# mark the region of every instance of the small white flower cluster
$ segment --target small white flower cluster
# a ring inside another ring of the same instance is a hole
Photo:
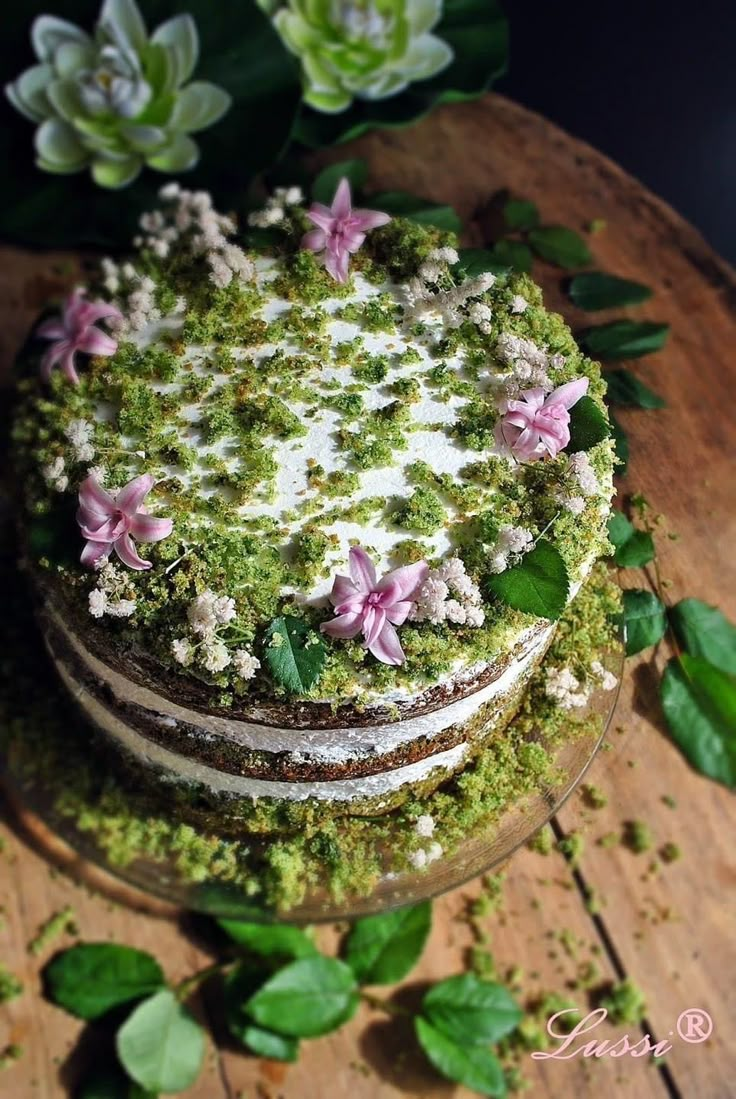
[[[578,515],[585,509],[586,503],[585,497],[598,495],[601,491],[601,486],[592,467],[587,453],[581,451],[573,454],[569,457],[567,469],[578,491],[569,491],[563,487],[558,488],[554,498],[560,505],[574,515]]]
[[[485,333],[490,330],[491,310],[485,303],[472,302],[472,298],[478,298],[492,286],[496,280],[494,275],[488,272],[467,279],[459,285],[454,286],[448,268],[458,262],[458,254],[453,248],[439,248],[430,252],[419,269],[417,276],[409,280],[405,287],[405,319],[410,322],[430,318],[435,319],[452,328],[457,328],[468,318],[478,324]]]
[[[510,312],[516,315],[524,313],[528,307],[529,303],[522,295],[514,295],[511,302],[510,308]]]
[[[435,625],[445,621],[455,624],[478,627],[483,624],[485,616],[481,603],[482,599],[479,588],[466,573],[464,564],[460,558],[455,557],[441,563],[437,569],[431,570],[419,589],[414,606],[410,614],[410,620],[420,622],[427,621]]]
[[[136,609],[136,599],[126,598],[133,586],[133,578],[129,574],[125,574],[105,557],[101,557],[96,566],[98,573],[96,587],[90,591],[88,599],[90,615],[98,619],[106,615],[113,617],[130,617]]]
[[[194,598],[186,611],[189,625],[197,641],[184,637],[175,639],[172,644],[172,652],[176,661],[185,667],[191,665],[197,657],[207,671],[216,674],[233,663],[237,673],[244,680],[252,679],[261,662],[245,649],[239,647],[231,654],[222,638],[218,634],[218,629],[230,623],[236,616],[235,600],[225,595],[218,595],[209,589]]]
[[[132,263],[128,262],[118,265],[111,258],[105,258],[100,262],[104,275],[104,287],[112,294],[116,295],[121,308],[122,318],[111,318],[107,323],[114,334],[121,337],[140,332],[150,324],[161,319],[162,314],[155,301],[156,282],[149,276],[140,274]]]
[[[595,683],[603,690],[608,691],[614,690],[618,683],[617,677],[603,666],[599,660],[593,660],[589,669],[593,682],[584,687],[577,676],[568,668],[548,668],[546,678],[545,693],[563,709],[569,710],[586,706]]]
[[[268,228],[282,223],[286,216],[287,208],[301,204],[304,198],[302,190],[297,186],[276,188],[261,210],[254,211],[248,215],[248,225],[255,228]]]
[[[533,549],[534,539],[533,534],[527,529],[510,525],[503,525],[500,530],[489,561],[490,570],[494,573],[504,572],[509,566],[509,558],[514,555],[521,555]]]
[[[437,842],[433,842],[425,849],[420,848],[410,854],[409,859],[413,867],[418,870],[424,869],[431,863],[435,861],[441,857],[443,853],[443,847]]]
[[[69,483],[69,479],[65,471],[66,469],[64,457],[58,456],[42,468],[42,474],[47,484],[52,488],[59,492],[64,492],[67,488]]]
[[[500,396],[513,397],[521,390],[539,386],[546,389],[551,389],[555,386],[547,371],[558,370],[564,363],[564,357],[560,355],[549,355],[531,341],[510,333],[502,333],[496,344],[496,354],[502,365],[509,368],[507,372],[497,376],[493,380],[494,388],[498,390]]]
[[[417,835],[423,838],[431,838],[435,829],[435,822],[432,816],[428,814],[423,814],[418,817],[415,822],[415,830]]]
[[[65,430],[65,435],[73,447],[75,458],[80,462],[89,462],[94,459],[95,451],[91,441],[94,431],[94,425],[89,421],[79,418],[71,420]]]

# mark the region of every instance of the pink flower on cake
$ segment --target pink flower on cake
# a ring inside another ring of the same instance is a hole
[[[104,319],[121,319],[121,313],[115,306],[101,301],[95,302],[87,301],[82,290],[76,290],[64,301],[61,317],[48,319],[40,324],[36,330],[36,336],[53,341],[45,353],[41,363],[41,375],[47,381],[53,368],[58,365],[73,384],[79,384],[79,378],[75,368],[75,355],[79,352],[100,356],[110,356],[117,350],[117,341],[94,325]]]
[[[150,543],[167,538],[173,527],[172,520],[150,516],[142,503],[156,481],[151,474],[145,474],[135,478],[113,495],[101,487],[93,475],[89,475],[80,486],[77,519],[83,536],[87,541],[80,559],[83,565],[93,566],[113,550],[124,564],[135,570],[151,569],[151,562],[139,558],[132,539]]]
[[[427,577],[429,565],[422,561],[390,571],[377,581],[374,565],[365,550],[360,547],[351,547],[349,555],[350,577],[339,575],[335,577],[330,597],[338,617],[321,625],[321,630],[333,637],[346,639],[355,637],[362,632],[366,648],[382,663],[396,665],[403,663],[405,658],[395,627],[404,623],[413,607],[416,589]]]
[[[339,284],[347,282],[350,253],[356,253],[363,243],[367,232],[388,223],[391,219],[387,213],[365,209],[353,209],[350,186],[348,178],[342,178],[337,188],[331,208],[315,201],[307,212],[307,216],[316,227],[302,237],[301,248],[318,253],[324,253],[326,269]]]
[[[532,461],[543,457],[547,452],[552,458],[568,445],[570,438],[570,417],[569,410],[587,391],[589,382],[586,377],[562,385],[545,398],[544,388],[538,387],[520,393],[520,399],[504,399],[500,404],[501,418],[496,426],[495,435],[497,444],[504,450],[509,450],[518,461]]]

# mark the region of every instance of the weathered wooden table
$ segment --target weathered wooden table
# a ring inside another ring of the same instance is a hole
[[[610,745],[596,760],[590,779],[608,795],[607,807],[590,811],[576,794],[554,822],[561,832],[581,831],[587,843],[575,870],[559,855],[519,851],[508,867],[501,910],[482,919],[500,973],[520,964],[525,994],[555,990],[583,1006],[584,995],[568,989],[582,961],[596,957],[603,979],[632,978],[646,994],[647,1010],[643,1026],[611,1026],[609,1036],[648,1031],[660,1039],[673,1034],[674,1046],[659,1070],[646,1058],[524,1062],[534,1099],[613,1094],[619,1099],[727,1099],[735,1094],[736,1053],[729,1027],[736,1015],[734,968],[736,862],[733,857],[736,804],[726,790],[692,773],[664,733],[655,684],[667,652],[628,662]],[[348,152],[367,157],[376,189],[402,189],[455,205],[468,223],[471,243],[482,243],[482,232],[474,213],[501,187],[538,202],[545,221],[580,228],[600,217],[608,227],[591,241],[598,267],[653,285],[657,296],[635,315],[670,322],[673,334],[665,350],[636,368],[669,402],[658,413],[632,412],[621,416],[633,444],[630,471],[621,491],[642,491],[678,538],[661,537],[659,551],[673,598],[697,595],[736,619],[736,422],[735,417],[736,279],[733,273],[677,215],[604,157],[504,98],[492,96],[482,102],[441,110],[413,130],[369,136]],[[110,939],[153,951],[174,979],[193,972],[208,961],[185,914],[141,913],[96,895],[50,869],[8,814],[0,829],[6,847],[0,857],[0,959],[24,981],[25,993],[0,1010],[0,1050],[11,1041],[24,1047],[23,1057],[0,1075],[0,1095],[9,1099],[57,1099],[68,1094],[89,1049],[76,1045],[81,1027],[42,998],[39,971],[47,956],[30,956],[26,946],[49,915],[71,904],[82,940]],[[190,1099],[293,1099],[423,1097],[468,1094],[430,1075],[401,1025],[363,1007],[350,1026],[330,1037],[306,1044],[301,1061],[288,1067],[213,1048]],[[68,256],[32,256],[5,247],[0,268],[0,362],[7,364],[40,303],[69,277]],[[437,901],[430,945],[409,986],[460,971],[472,934],[463,915],[478,883]],[[646,821],[657,846],[671,841],[682,847],[683,859],[672,863],[595,842],[630,820]],[[688,1044],[677,1037],[676,1018],[687,1008],[706,1009],[715,1023],[705,1044]],[[562,297],[558,270],[538,268],[552,306],[562,308],[574,324],[591,323]],[[214,1004],[194,1001],[202,1017],[217,1013]],[[623,575],[623,584],[641,586],[640,575]],[[45,953],[74,941],[68,935]]]

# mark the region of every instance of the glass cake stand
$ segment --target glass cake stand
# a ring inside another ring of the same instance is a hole
[[[0,777],[22,827],[49,859],[94,887],[136,907],[150,907],[151,896],[166,904],[221,917],[303,923],[348,919],[405,905],[444,893],[501,864],[554,816],[585,774],[606,735],[619,693],[623,660],[623,647],[598,655],[605,667],[616,675],[619,685],[611,691],[594,690],[585,708],[575,711],[575,717],[595,717],[590,734],[577,734],[554,753],[555,781],[504,810],[492,826],[467,835],[454,850],[442,855],[423,869],[384,874],[368,896],[347,896],[338,902],[319,890],[312,890],[301,903],[285,912],[273,912],[215,875],[195,882],[183,879],[173,853],[155,858],[137,857],[123,866],[112,863],[90,832],[80,830],[74,820],[57,810],[60,789],[19,772],[0,753]],[[43,688],[62,696],[63,688],[52,681]]]

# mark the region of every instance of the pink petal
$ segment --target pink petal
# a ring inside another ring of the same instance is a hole
[[[353,601],[358,593],[355,583],[349,578],[339,574],[334,577],[332,589],[330,595],[330,600],[335,606]]]
[[[130,534],[139,541],[147,543],[154,543],[166,538],[170,535],[173,529],[173,520],[166,518],[156,518],[143,513],[138,513],[132,520],[130,524]]]
[[[376,590],[384,591],[390,587],[395,593],[392,602],[410,599],[418,586],[428,576],[429,568],[425,561],[421,561],[398,568],[386,574],[376,586]]]
[[[362,627],[366,645],[369,648],[383,628],[386,620],[386,616],[385,612],[382,608],[375,606],[367,606],[363,612],[363,620]]]
[[[544,405],[545,401],[545,390],[541,387],[535,387],[520,394],[521,400],[508,400],[507,405],[509,411],[518,411],[529,415]]]
[[[346,219],[351,215],[352,203],[352,199],[350,185],[347,178],[343,177],[338,184],[332,204],[331,211],[333,218],[340,220]]]
[[[528,410],[509,410],[504,417],[504,423],[522,429],[533,425],[534,421],[534,413]]]
[[[354,637],[360,632],[362,625],[362,614],[358,613],[354,614],[343,614],[328,622],[320,624],[320,630],[325,633],[336,638],[349,639]]]
[[[117,495],[115,501],[115,506],[130,518],[134,517],[156,481],[152,474],[142,474],[130,481]]]
[[[126,524],[124,519],[114,517],[104,521],[102,524],[95,524],[89,525],[85,523],[81,524],[81,532],[84,538],[96,542],[113,542],[120,537],[126,532]]]
[[[553,391],[545,402],[545,407],[549,408],[560,404],[567,409],[571,408],[582,396],[586,394],[589,386],[589,378],[577,379],[565,384]]]
[[[308,250],[318,253],[325,249],[327,241],[327,237],[326,233],[323,229],[317,228],[304,234],[301,240],[301,249]]]
[[[80,325],[90,326],[101,320],[114,318],[121,319],[122,315],[119,309],[112,304],[100,301],[92,302],[84,301],[77,310],[77,320]]]
[[[78,350],[91,355],[108,356],[114,354],[118,346],[117,341],[107,334],[96,328],[91,328],[79,337],[76,344]]]
[[[414,601],[410,600],[394,602],[391,606],[386,608],[386,616],[389,621],[395,625],[400,625],[405,622],[410,612],[414,606]]]
[[[70,345],[67,340],[62,340],[51,344],[44,354],[41,361],[40,370],[41,375],[44,381],[48,381],[54,368],[68,352]]]
[[[390,215],[380,211],[356,208],[352,211],[351,220],[359,231],[366,232],[384,225],[391,221]]]
[[[112,497],[97,481],[94,475],[90,474],[80,485],[79,494],[80,510],[83,514],[85,524],[95,525],[97,519],[97,525],[106,519],[110,518],[116,509],[116,502]]]
[[[152,563],[139,557],[131,538],[130,534],[126,533],[116,540],[114,544],[114,549],[121,561],[129,567],[137,571],[146,570],[152,568]]]
[[[405,655],[403,651],[395,627],[385,620],[382,629],[376,638],[368,646],[369,651],[381,662],[390,665],[401,665],[405,660]]]
[[[342,245],[345,250],[350,253],[356,253],[365,241],[365,234],[360,232],[350,231],[344,234],[342,241]]]
[[[80,558],[80,562],[87,567],[93,567],[101,557],[109,555],[113,544],[93,541],[88,541],[84,547]]]
[[[79,385],[79,378],[75,366],[75,349],[72,345],[63,355],[61,359],[61,368],[66,377],[75,385]]]
[[[313,203],[307,212],[307,216],[312,223],[328,235],[334,228],[334,217],[331,210],[327,207],[320,203]]]
[[[344,284],[348,279],[349,254],[346,250],[334,248],[329,241],[325,255],[325,265],[328,272],[338,283]]]
[[[41,338],[57,340],[65,339],[68,334],[61,320],[57,318],[50,318],[39,325],[35,331],[35,335]]]
[[[374,565],[365,550],[358,546],[352,546],[349,552],[349,566],[352,579],[359,591],[365,593],[373,591],[376,586],[376,574]]]

